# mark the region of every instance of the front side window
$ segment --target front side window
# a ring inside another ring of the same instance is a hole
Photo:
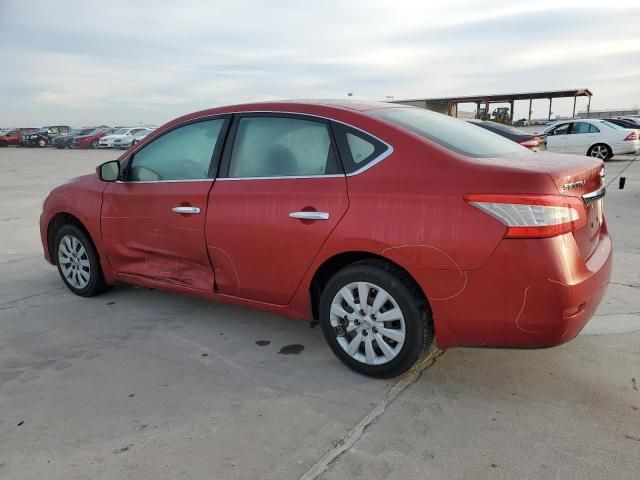
[[[549,132],[552,135],[565,135],[569,133],[571,129],[572,124],[570,123],[565,123],[567,124],[562,124],[556,127]]]
[[[234,178],[303,176],[316,176],[340,173],[331,143],[331,137],[326,123],[298,118],[257,116],[240,118],[231,155],[228,176]]]
[[[502,156],[511,154],[528,155],[536,155],[528,149],[495,133],[477,127],[465,121],[461,120],[421,108],[400,107],[398,108],[386,108],[371,112],[375,116],[414,133],[443,147],[461,154],[473,157],[487,157]]]
[[[134,154],[129,171],[128,180],[133,181],[149,181],[188,180],[205,179],[209,178],[209,169],[213,154],[224,120],[220,118],[191,124],[174,129],[159,137]]]

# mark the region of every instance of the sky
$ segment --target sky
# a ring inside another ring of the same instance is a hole
[[[589,87],[594,94],[591,109],[640,107],[640,2],[636,0],[544,0],[348,1],[321,0],[145,1],[80,1],[0,0],[0,126],[39,126],[47,124],[68,124],[74,126],[160,124],[185,113],[215,106],[255,101],[304,98],[346,98],[350,91],[357,100],[378,100],[454,96]],[[553,114],[570,115],[573,99],[554,101]],[[534,118],[547,116],[548,101],[534,101]],[[529,102],[518,102],[514,117],[525,117]],[[586,99],[578,99],[578,110],[586,109]]]

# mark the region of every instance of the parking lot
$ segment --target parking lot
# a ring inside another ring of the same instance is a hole
[[[326,345],[319,328],[295,320],[150,289],[120,286],[99,297],[86,299],[72,295],[62,283],[55,268],[43,261],[37,221],[46,192],[70,177],[94,171],[96,165],[119,156],[115,151],[0,148],[0,479],[47,479],[306,478],[637,478],[640,465],[640,162],[632,157],[617,157],[607,163],[606,216],[615,245],[613,278],[600,309],[579,337],[564,346],[543,350],[452,349],[425,359],[414,372],[394,380],[374,380],[351,372],[337,360]],[[618,177],[626,177],[625,189],[618,189]]]

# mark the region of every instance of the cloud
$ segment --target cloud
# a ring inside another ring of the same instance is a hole
[[[23,2],[4,0],[0,26],[0,56],[4,60],[0,81],[0,125],[60,123],[89,124],[162,123],[179,114],[221,104],[270,99],[344,97],[350,90],[360,99],[406,98],[579,87],[591,87],[595,92],[592,107],[625,106],[639,102],[640,37],[637,33],[640,13],[635,1],[599,2],[583,0],[520,2],[489,0],[456,0],[438,2],[377,0],[305,2],[290,0],[271,2],[237,0],[233,2],[183,1],[112,1],[98,5],[80,1],[57,2],[31,1],[27,16]],[[570,107],[559,102],[558,107],[570,112]]]

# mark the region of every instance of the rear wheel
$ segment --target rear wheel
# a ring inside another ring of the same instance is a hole
[[[104,279],[96,250],[91,241],[84,231],[75,225],[68,224],[61,227],[55,235],[55,251],[58,271],[63,281],[72,292],[80,296],[88,297],[97,295],[106,291],[108,287]]]
[[[425,299],[403,271],[386,262],[374,260],[357,262],[342,269],[331,278],[323,290],[320,301],[320,323],[327,342],[336,356],[350,368],[362,374],[379,378],[393,377],[406,371],[418,360],[433,337],[431,318]]]
[[[5,140],[0,140],[0,147],[6,147],[8,146],[8,142]]]
[[[586,155],[603,160],[607,160],[613,156],[612,150],[608,145],[602,144],[596,144],[591,147]]]

